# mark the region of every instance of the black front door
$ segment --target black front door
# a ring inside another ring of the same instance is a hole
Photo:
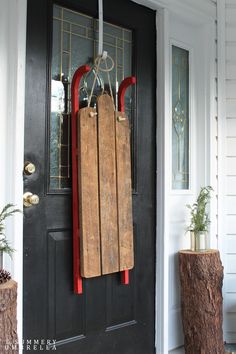
[[[70,84],[72,76],[77,67],[87,63],[91,64],[96,53],[97,17],[97,0],[62,0],[53,2],[48,0],[28,1],[25,136],[25,160],[35,164],[35,172],[23,175],[25,192],[30,192],[39,196],[39,204],[26,207],[24,213],[24,325],[25,352],[33,351],[46,352],[48,348],[45,341],[56,342],[56,352],[66,354],[153,354],[155,350],[154,340],[155,320],[155,171],[155,51],[155,12],[128,0],[111,1],[104,0],[104,44],[115,61],[116,66],[112,77],[114,89],[126,75],[135,75],[137,79],[136,88],[129,91],[126,97],[126,108],[132,125],[132,161],[135,267],[130,273],[130,285],[121,285],[119,273],[90,279],[83,282],[83,295],[73,294],[71,177],[70,138]]]

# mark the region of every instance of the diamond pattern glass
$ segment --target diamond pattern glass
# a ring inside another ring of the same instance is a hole
[[[50,158],[49,163],[50,167],[49,188],[50,191],[60,191],[71,187],[71,169],[70,146],[70,84],[75,70],[80,66],[86,64],[92,66],[97,55],[98,39],[98,21],[92,17],[55,5],[54,4],[53,17],[53,40],[51,74],[51,109],[50,132]],[[132,75],[132,31],[118,26],[112,25],[108,23],[104,23],[104,48],[113,59],[115,64],[114,70],[110,73],[112,88],[117,104],[117,90],[122,80],[126,77]],[[86,106],[90,89],[94,74],[90,73],[82,83],[83,88],[80,90],[81,106]],[[100,74],[96,84],[95,91],[99,92],[102,86],[107,92],[108,82],[107,75]],[[126,113],[131,116],[132,101],[131,96],[132,90],[128,89],[125,97],[126,107]]]

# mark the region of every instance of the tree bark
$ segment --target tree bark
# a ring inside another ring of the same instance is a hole
[[[222,295],[223,269],[218,250],[210,250],[206,252],[179,251],[179,263],[181,290],[181,299],[182,319],[184,336],[185,354],[224,354],[224,347],[222,325],[223,318],[222,311]]]
[[[10,280],[5,283],[0,285],[0,353],[5,354],[17,354],[18,352],[17,323],[17,318],[16,314],[17,308],[17,284],[14,280]]]

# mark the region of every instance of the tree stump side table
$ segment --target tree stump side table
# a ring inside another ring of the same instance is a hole
[[[17,354],[18,352],[17,324],[17,284],[14,280],[10,280],[5,283],[0,285],[0,353],[5,354]]]
[[[224,348],[222,324],[223,320],[222,309],[222,301],[223,267],[221,261],[219,251],[215,250],[209,250],[205,252],[194,252],[187,250],[179,251],[179,264],[181,291],[181,305],[185,352],[187,354],[224,354]]]

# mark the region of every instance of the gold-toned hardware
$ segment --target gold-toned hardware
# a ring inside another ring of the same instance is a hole
[[[97,112],[95,112],[91,111],[89,114],[90,117],[92,118],[96,116],[97,114]]]
[[[23,203],[25,207],[29,207],[33,205],[37,205],[39,203],[39,199],[38,195],[33,194],[30,192],[26,192],[25,194],[24,192],[23,199]]]
[[[30,175],[34,173],[35,173],[36,169],[35,165],[32,163],[27,161],[24,165],[24,172],[26,175]]]
[[[126,117],[118,116],[117,115],[117,119],[119,122],[127,120],[126,119]]]

